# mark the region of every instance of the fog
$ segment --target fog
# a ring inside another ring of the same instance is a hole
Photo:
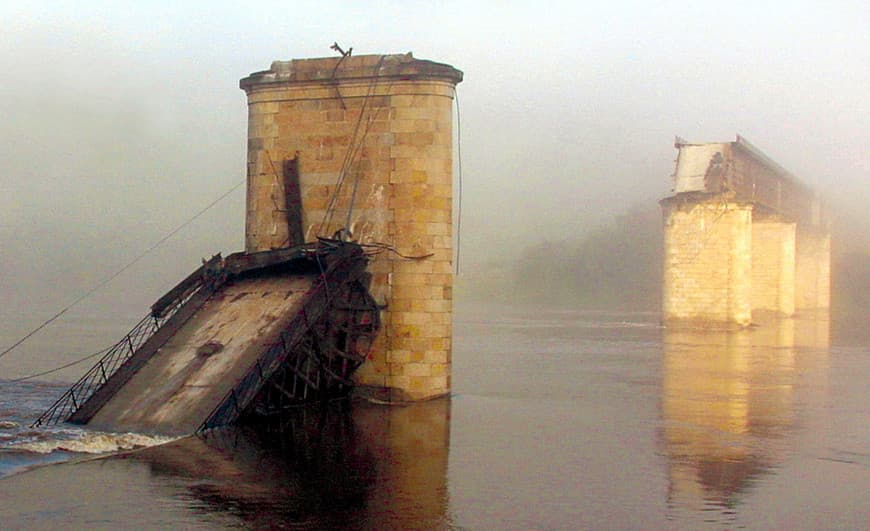
[[[608,2],[586,7],[575,3],[469,2],[262,2],[238,5],[203,2],[131,2],[5,3],[0,9],[4,27],[0,40],[0,242],[4,272],[0,281],[4,316],[18,315],[38,323],[92,288],[245,178],[247,107],[237,80],[278,60],[334,55],[329,47],[335,40],[355,54],[414,52],[415,57],[449,63],[466,73],[459,87],[462,193],[461,264],[471,274],[512,260],[544,240],[562,241],[605,226],[637,205],[652,204],[669,193],[675,134],[693,141],[731,141],[738,132],[827,197],[847,238],[835,243],[860,253],[870,252],[868,171],[870,58],[870,10],[865,2],[790,2],[761,6],[756,2]],[[131,306],[143,311],[151,299],[213,253],[242,249],[244,193],[243,186],[97,293],[80,311]],[[4,325],[4,340],[21,335],[28,327]]]

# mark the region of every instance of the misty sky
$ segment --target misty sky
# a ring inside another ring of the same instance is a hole
[[[463,190],[462,261],[471,270],[491,259],[505,259],[540,237],[556,241],[576,236],[639,203],[653,203],[669,193],[674,134],[695,141],[731,141],[738,132],[806,182],[821,188],[854,226],[870,227],[868,88],[870,84],[870,13],[867,2],[619,2],[500,2],[264,2],[229,4],[218,2],[76,2],[5,2],[0,9],[0,118],[0,240],[3,269],[0,292],[9,306],[40,321],[109,275],[245,177],[247,108],[237,80],[280,59],[330,56],[333,40],[358,54],[414,52],[415,57],[449,63],[466,73],[460,86]],[[244,193],[243,187],[106,288],[106,294],[143,304],[195,267],[203,256],[242,249]]]

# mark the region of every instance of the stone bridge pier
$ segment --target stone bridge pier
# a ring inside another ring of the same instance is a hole
[[[720,327],[743,327],[765,316],[788,317],[797,312],[827,310],[830,305],[830,222],[817,195],[739,135],[735,142],[694,144],[678,140],[676,146],[679,151],[674,176],[674,195],[662,200],[664,233],[663,321],[667,324]]]
[[[247,95],[249,112],[246,252],[254,252],[296,245],[335,235],[359,243],[374,255],[370,266],[372,294],[382,308],[381,331],[368,359],[355,374],[359,384],[389,391],[386,400],[419,400],[447,394],[450,389],[453,260],[452,235],[452,108],[455,86],[462,80],[462,72],[446,64],[417,59],[409,54],[346,56],[273,62],[269,70],[254,73],[239,82]]]

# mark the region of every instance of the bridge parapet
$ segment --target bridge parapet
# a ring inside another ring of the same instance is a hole
[[[738,135],[734,142],[716,143],[690,143],[678,138],[674,146],[679,150],[674,177],[674,193],[699,192],[722,195],[728,199],[752,203],[757,215],[772,215],[797,223],[805,228],[814,228],[828,231],[830,224],[829,217],[818,194],[805,184],[742,137]]]

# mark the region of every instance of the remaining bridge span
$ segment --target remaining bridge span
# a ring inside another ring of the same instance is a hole
[[[677,195],[690,192],[714,194],[724,194],[729,200],[751,203],[756,213],[763,215],[777,215],[806,227],[823,227],[827,230],[828,220],[827,213],[823,211],[819,195],[738,134],[736,141],[720,143],[691,143],[678,139],[676,146],[679,151],[674,176],[674,191]]]
[[[155,323],[150,337],[130,334],[121,341],[114,358],[105,358],[38,420],[37,424],[66,420],[105,430],[181,434],[234,422],[241,417],[266,414],[290,404],[343,392],[351,388],[350,376],[363,361],[378,326],[378,310],[367,290],[366,257],[359,246],[341,242],[322,241],[320,245],[213,258],[154,304],[151,315]],[[109,374],[105,367],[118,367]]]
[[[762,313],[789,316],[801,311],[829,308],[830,276],[830,222],[818,195],[740,136],[734,142],[714,143],[691,143],[678,139],[675,147],[679,150],[674,175],[674,195],[661,201],[664,215],[664,255],[663,308],[664,320],[669,323],[687,322],[697,325],[748,325]]]

